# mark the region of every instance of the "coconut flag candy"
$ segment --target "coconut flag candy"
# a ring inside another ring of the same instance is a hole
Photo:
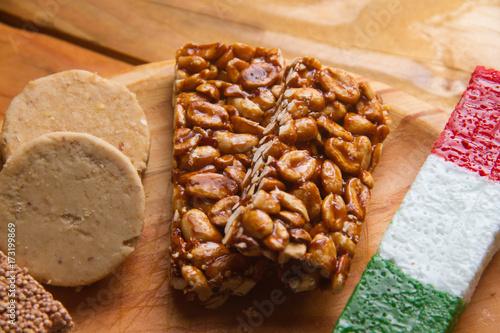
[[[476,67],[468,86],[403,201],[384,234],[376,253],[369,262],[335,327],[333,332],[451,332],[470,299],[482,273],[500,246],[500,72],[482,67]]]

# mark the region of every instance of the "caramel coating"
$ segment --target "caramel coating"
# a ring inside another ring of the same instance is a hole
[[[215,43],[207,45],[187,44],[177,52],[176,79],[174,85],[175,134],[174,141],[173,199],[174,215],[172,229],[171,270],[173,287],[183,290],[189,300],[196,301],[209,308],[219,307],[230,295],[244,295],[268,269],[267,260],[256,258],[247,258],[222,244],[223,231],[233,211],[233,207],[239,203],[243,189],[247,186],[247,169],[251,164],[255,148],[264,135],[265,128],[276,103],[275,92],[282,91],[284,62],[278,49],[255,48],[247,45]],[[281,242],[275,237],[283,237],[287,230],[278,226],[268,217],[266,228],[260,228],[260,221],[250,216],[245,224],[252,235],[265,239],[272,246]],[[255,242],[249,239],[247,243],[247,253],[252,252]],[[267,213],[259,211],[265,217]]]
[[[388,133],[390,121],[387,106],[383,105],[379,97],[366,82],[358,83],[352,76],[340,69],[324,67],[312,57],[297,58],[286,70],[284,75],[285,85],[283,93],[278,99],[276,109],[264,131],[265,138],[260,141],[249,168],[247,187],[243,189],[243,196],[240,206],[229,219],[226,225],[223,243],[230,248],[236,248],[245,255],[264,256],[278,263],[280,276],[285,284],[294,291],[298,292],[324,287],[336,293],[342,289],[348,276],[351,260],[354,256],[374,183],[372,173],[380,159],[383,141]],[[308,267],[307,273],[296,279],[290,279],[286,273],[288,268],[299,263]],[[251,220],[247,215],[262,209],[267,213],[265,218],[256,215]],[[270,221],[274,221],[273,233],[269,235],[272,225]],[[265,227],[265,233],[255,232]]]
[[[389,110],[366,82],[359,83],[342,69],[324,67],[313,57],[298,58],[285,68],[279,51],[252,47],[242,44],[229,45],[218,43],[209,45],[188,44],[178,52],[175,92],[176,132],[174,155],[176,159],[172,253],[173,281],[177,289],[182,289],[188,298],[211,308],[218,306],[230,295],[243,295],[274,266],[285,284],[295,292],[324,288],[338,293],[345,284],[366,213],[370,192],[374,185],[372,173],[380,159],[383,141],[389,133]],[[215,245],[202,237],[190,237],[191,233],[178,226],[185,226],[193,209],[197,209],[200,223],[206,231],[209,221],[223,237],[222,243]],[[286,271],[297,263],[308,267],[307,273],[296,279],[288,279]],[[201,249],[206,249],[206,255],[201,255]]]

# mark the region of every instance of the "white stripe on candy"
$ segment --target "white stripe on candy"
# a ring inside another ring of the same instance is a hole
[[[381,257],[394,263],[407,275],[425,283],[429,283],[439,290],[463,297],[465,302],[468,302],[484,269],[493,255],[498,249],[500,229],[500,216],[499,212],[500,202],[500,185],[443,159],[437,155],[431,154],[426,161],[383,237],[377,252]]]

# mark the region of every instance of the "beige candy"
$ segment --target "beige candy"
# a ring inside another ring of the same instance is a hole
[[[43,134],[59,131],[80,132],[88,133],[104,139],[130,158],[135,168],[141,173],[145,170],[148,159],[150,146],[150,134],[145,115],[134,94],[121,84],[105,79],[93,73],[81,70],[71,70],[51,75],[29,82],[22,92],[14,98],[6,112],[0,140],[0,145],[4,161],[25,143]]]
[[[81,133],[57,132],[40,136],[20,148],[9,158],[0,174],[0,235],[7,235],[9,223],[15,223],[15,232],[9,231],[15,240],[15,258],[18,265],[29,269],[31,275],[41,282],[61,286],[76,286],[89,284],[102,278],[111,272],[131,254],[142,232],[144,220],[145,196],[141,181],[134,167],[126,157],[110,144],[94,136]],[[5,252],[12,251],[8,244],[8,237],[0,237],[0,249]]]

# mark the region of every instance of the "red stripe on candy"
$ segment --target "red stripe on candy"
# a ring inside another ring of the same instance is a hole
[[[432,152],[460,166],[468,169],[482,176],[487,176],[494,181],[500,181],[500,72],[493,69],[487,69],[479,65],[472,75],[468,86],[435,144]]]

